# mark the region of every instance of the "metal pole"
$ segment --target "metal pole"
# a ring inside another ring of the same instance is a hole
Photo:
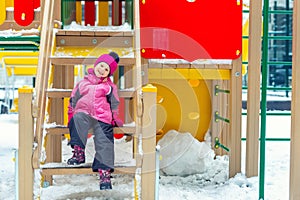
[[[156,147],[156,172],[155,187],[155,200],[159,200],[159,174],[160,166],[159,168],[160,154],[160,147],[158,144]]]
[[[268,58],[268,28],[269,22],[268,24],[269,14],[269,0],[264,0],[263,15],[263,42],[262,63],[262,80],[261,101],[261,126],[260,147],[260,155],[259,186],[259,199],[264,199],[264,195],[265,173],[265,145],[266,139],[265,141],[266,135],[266,110],[267,104],[266,100],[267,88],[268,62],[267,64]]]
[[[285,60],[286,60],[290,61],[289,52],[290,47],[289,42],[291,41],[287,40],[285,42]],[[287,65],[283,66],[285,67],[285,86],[288,87],[289,87],[289,66]],[[286,19],[286,36],[289,36],[290,30],[290,15],[288,14],[285,15]],[[289,0],[286,0],[286,10],[287,10],[291,9],[289,7]],[[290,92],[286,91],[286,97],[289,97],[289,93]]]
[[[19,165],[18,160],[18,149],[15,149],[14,147],[13,151],[14,155],[15,169],[15,192],[16,190],[15,195],[16,200],[20,199],[19,198],[19,176],[18,163]]]

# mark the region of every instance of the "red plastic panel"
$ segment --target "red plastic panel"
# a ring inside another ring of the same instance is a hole
[[[241,55],[242,45],[242,0],[180,0],[172,1],[150,0],[140,0],[140,7],[141,44],[141,53],[144,58],[181,58],[190,61],[198,59],[236,59]]]
[[[33,0],[34,4],[34,9],[41,7],[40,6],[40,0]]]
[[[124,98],[120,98],[119,101],[120,101],[119,108],[119,117],[118,115],[119,119],[121,119],[124,123],[125,121],[125,100]],[[123,137],[124,135],[124,133],[114,133],[114,138],[119,139]]]
[[[85,15],[85,25],[89,25],[94,26],[95,24],[95,2],[93,1],[86,1],[85,4],[84,17]]]
[[[21,26],[27,26],[31,24],[34,19],[34,4],[32,0],[14,0],[14,18],[17,24],[18,24]]]

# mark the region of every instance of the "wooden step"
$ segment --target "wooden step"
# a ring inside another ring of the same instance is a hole
[[[72,89],[64,89],[51,88],[47,89],[47,97],[50,98],[69,98],[71,95]],[[130,98],[134,97],[135,93],[134,88],[130,88],[128,89],[120,89],[118,90],[118,94],[120,98]]]
[[[97,58],[98,57],[81,57],[75,56],[77,57],[71,56],[50,56],[51,64],[56,65],[63,65],[61,66],[68,65],[93,65],[95,62]],[[127,57],[129,58],[122,57],[119,62],[118,64],[122,66],[131,66],[135,65],[135,58],[133,58]]]
[[[54,135],[56,135],[69,134],[69,130],[67,126],[61,125],[54,125],[56,126],[51,126],[47,128],[46,127],[47,134]],[[125,124],[123,127],[114,127],[114,129],[113,129],[115,134],[119,133],[123,133],[125,135],[134,135],[136,131],[136,127],[134,126],[130,126]]]
[[[74,29],[72,30],[60,29],[56,32],[56,36],[114,36],[116,37],[129,36],[133,37],[134,35],[134,31],[132,30],[101,30],[101,27],[98,28],[100,29],[91,30],[93,29],[80,30],[79,28],[78,30]]]
[[[135,92],[134,88],[130,88],[128,89],[120,89],[118,90],[118,94],[120,98],[133,98],[135,96]]]
[[[62,89],[50,88],[52,89],[47,89],[47,97],[52,98],[69,98],[71,95],[72,89]]]
[[[66,163],[48,163],[41,165],[42,173],[42,174],[47,176],[56,175],[78,174],[93,174],[97,172],[93,172],[91,168],[92,164],[93,163],[86,163],[79,165],[73,166],[75,165],[69,165]],[[115,164],[114,173],[117,174],[134,174],[136,169],[136,165],[135,160],[132,160],[127,163],[119,164]]]

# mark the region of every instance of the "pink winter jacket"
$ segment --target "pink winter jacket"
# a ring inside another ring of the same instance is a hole
[[[68,108],[68,112],[69,120],[73,117],[74,114],[81,112],[85,113],[100,121],[117,126],[121,126],[123,125],[122,121],[118,119],[118,113],[119,99],[116,85],[108,78],[107,82],[103,82],[100,78],[96,77],[93,71],[89,70],[89,74],[84,77],[84,79],[77,83],[75,87],[72,91]]]

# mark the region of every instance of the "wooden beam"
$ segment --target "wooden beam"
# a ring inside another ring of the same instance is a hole
[[[95,174],[99,172],[93,172],[92,167],[91,169],[92,163],[86,163],[76,166],[67,165],[67,163],[46,163],[48,164],[41,165],[41,173],[43,177],[44,181],[48,182],[51,186],[53,184],[53,180],[52,176],[55,175],[63,175],[82,174]],[[135,174],[136,167],[128,165],[129,166],[124,166],[116,165],[114,169],[114,174]]]
[[[0,30],[7,30],[12,29],[18,31],[20,31],[24,29],[24,27],[17,24],[15,21],[11,20],[6,20],[5,22],[0,25]],[[40,26],[40,22],[38,21],[33,21],[30,25],[26,26],[26,29],[36,29]]]
[[[300,199],[300,181],[299,183],[300,175],[300,158],[299,160],[300,154],[300,125],[299,127],[300,121],[300,67],[299,69],[300,63],[300,36],[299,38],[300,32],[300,2],[296,0],[293,7],[293,55],[292,78],[292,91],[291,114],[291,142],[290,153],[291,151],[290,160],[290,192],[289,190],[290,196],[289,200],[296,200]]]
[[[41,36],[39,57],[38,68],[36,79],[36,99],[34,103],[33,114],[37,119],[36,122],[35,141],[37,142],[38,146],[34,153],[33,158],[33,162],[34,168],[39,168],[41,151],[42,145],[42,130],[44,122],[46,103],[46,92],[45,90],[48,86],[48,82],[50,63],[50,59],[53,35],[54,17],[53,19],[54,11],[54,4],[58,2],[55,0],[53,1],[45,1],[43,5],[44,5],[44,10],[42,20]]]
[[[242,70],[241,68],[242,64],[241,57],[233,61],[233,69],[231,70],[230,91],[229,109],[230,129],[230,139],[229,143],[230,143],[229,147],[230,151],[229,170],[229,177],[232,177],[241,172],[241,123],[242,101]]]
[[[47,92],[47,97],[50,98],[65,98],[70,97],[72,90],[73,89],[48,89]]]
[[[134,43],[135,61],[133,81],[133,85],[136,90],[137,94],[135,99],[136,107],[135,111],[136,127],[136,136],[134,139],[135,143],[134,148],[134,155],[137,161],[136,165],[139,170],[136,171],[136,178],[139,174],[141,177],[143,180],[143,175],[142,173],[144,165],[143,164],[143,158],[145,153],[143,151],[144,146],[143,145],[143,133],[144,135],[143,128],[143,104],[141,95],[142,93],[142,80],[141,75],[142,69],[142,60],[140,50],[140,17],[139,0],[134,0],[134,26],[135,34]],[[135,199],[154,199],[154,191],[152,191],[152,186],[149,191],[144,187],[148,184],[141,180],[135,178],[135,188],[134,186]]]
[[[81,35],[75,36],[64,35],[64,36],[61,35],[56,37],[56,42],[57,46],[62,46],[60,47],[67,46],[73,46],[77,47],[77,46],[81,47],[81,46],[108,48],[114,48],[112,47],[121,48],[132,48],[133,46],[133,38],[130,36],[120,36],[122,37],[114,36],[97,36],[91,35],[87,36],[87,33],[85,36]]]
[[[142,163],[141,186],[141,192],[142,199],[154,199],[155,195],[156,171],[156,112],[156,106],[157,88],[150,85],[148,85],[142,88],[143,94],[143,106],[144,110],[142,122],[142,133],[143,131],[142,142],[143,154]]]
[[[19,199],[22,200],[33,199],[33,169],[31,160],[32,158],[32,153],[34,128],[33,123],[34,121],[32,115],[32,103],[33,89],[20,88],[19,91],[19,136],[18,159],[17,158],[18,165],[18,180],[17,182],[19,191],[17,191]]]
[[[47,90],[47,97],[52,98],[65,98],[70,97],[72,90],[73,89],[62,89],[52,88]],[[118,94],[120,98],[133,98],[135,94],[135,91],[127,89],[123,89],[125,90],[118,90]]]
[[[64,57],[58,56],[52,56],[51,59],[51,63],[55,65],[82,65],[93,65],[95,62],[97,58],[98,57],[76,57],[68,56]],[[135,59],[133,58],[120,58],[119,65],[127,66],[131,66],[135,64]]]
[[[260,102],[260,76],[259,76],[261,69],[261,38],[262,16],[262,1],[252,0],[250,4],[249,25],[249,44],[248,73],[248,82],[247,105],[247,113],[246,150],[246,177],[258,176],[258,159],[259,137],[259,124]]]
[[[70,134],[69,133],[69,129],[65,126],[56,126],[58,127],[47,128],[47,134],[54,135]],[[135,134],[135,126],[125,126],[121,127],[114,127],[114,133],[124,133],[126,135],[131,135]]]
[[[108,30],[71,30],[58,29],[56,35],[59,36],[78,36],[83,35],[96,36],[109,37],[107,36],[116,37],[130,36],[133,37],[134,35],[134,34],[133,30],[112,31]]]
[[[99,173],[97,172],[93,172],[91,168],[91,163],[87,163],[79,166],[72,166],[68,165],[65,163],[49,163],[44,165],[41,165],[42,173],[42,175],[47,176],[57,175],[84,174],[90,174]],[[114,173],[117,174],[134,174],[135,172],[135,166],[123,167],[117,167],[117,165],[114,169]]]

